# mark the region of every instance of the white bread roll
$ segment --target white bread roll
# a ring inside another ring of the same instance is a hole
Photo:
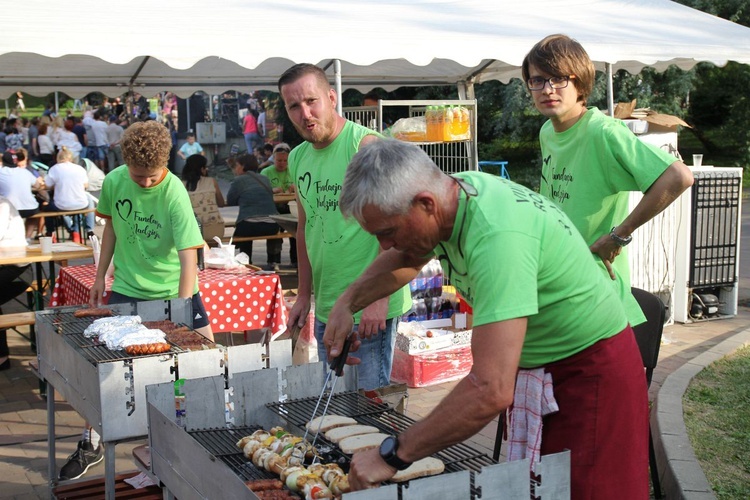
[[[376,427],[368,425],[349,425],[341,427],[333,428],[325,433],[325,437],[330,441],[334,443],[338,443],[343,439],[352,436],[372,433],[376,433],[379,431]]]

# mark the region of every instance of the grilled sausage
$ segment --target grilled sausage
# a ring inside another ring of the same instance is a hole
[[[88,317],[105,317],[112,316],[113,314],[112,310],[107,308],[82,308],[74,311],[73,316],[77,318]]]
[[[262,479],[258,480],[246,481],[245,485],[246,484],[250,490],[254,491],[271,490],[282,490],[283,484],[280,480],[276,479]]]
[[[166,343],[153,343],[149,344],[137,344],[125,347],[126,353],[130,355],[137,355],[154,354],[163,353],[169,351],[171,348],[170,344]]]

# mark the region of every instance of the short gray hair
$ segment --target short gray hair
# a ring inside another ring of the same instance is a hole
[[[415,145],[393,139],[382,139],[367,144],[353,157],[347,169],[342,192],[339,202],[342,214],[346,217],[353,217],[361,222],[363,208],[368,205],[376,206],[386,215],[402,215],[408,212],[415,196],[420,192],[427,191],[433,192],[442,199],[447,199],[450,184],[445,183],[446,176],[422,149]]]

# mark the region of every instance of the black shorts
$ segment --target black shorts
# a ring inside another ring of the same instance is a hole
[[[207,314],[199,293],[197,293],[192,296],[193,321],[192,328],[195,329],[202,328],[209,325]],[[147,301],[153,299],[140,299],[126,296],[117,292],[111,291],[108,293],[109,297],[108,304],[112,304]]]

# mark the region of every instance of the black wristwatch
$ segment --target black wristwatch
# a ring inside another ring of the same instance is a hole
[[[623,247],[628,245],[632,240],[632,235],[625,237],[618,236],[615,232],[615,227],[611,228],[610,237],[618,246]]]
[[[403,461],[397,456],[398,446],[398,438],[394,436],[388,436],[381,444],[379,450],[381,458],[390,466],[395,468],[398,470],[404,470],[413,464],[412,463]]]

